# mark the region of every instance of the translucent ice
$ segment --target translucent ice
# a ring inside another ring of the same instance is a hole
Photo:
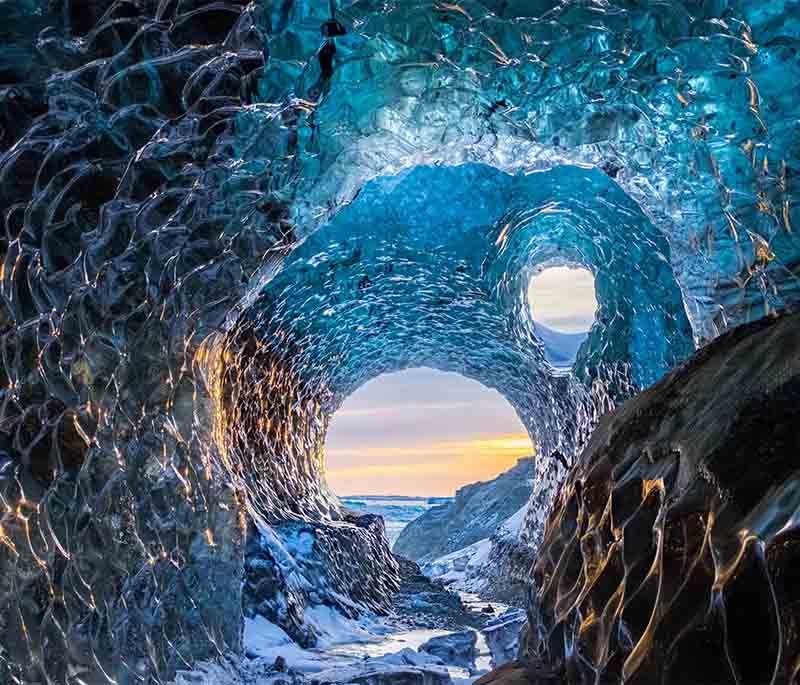
[[[316,543],[305,570],[322,589],[290,587],[279,534],[269,540],[274,610],[317,600],[380,607],[397,580],[377,523],[347,520],[324,486],[322,444],[329,415],[353,388],[384,371],[422,363],[464,373],[504,392],[544,452],[559,446],[567,463],[600,412],[653,381],[699,344],[798,300],[798,141],[800,14],[796,0],[674,2],[486,0],[455,3],[420,0],[52,0],[10,0],[0,3],[0,203],[4,224],[0,297],[2,417],[0,441],[0,681],[154,682],[192,661],[240,647],[242,574],[247,531],[292,522],[314,527]],[[548,263],[582,264],[595,273],[601,310],[572,374],[556,373],[547,365],[519,285],[532,267]],[[544,458],[530,517],[533,546],[563,462]]]

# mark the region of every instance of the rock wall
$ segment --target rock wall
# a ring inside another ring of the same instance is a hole
[[[743,684],[796,682],[800,655],[796,638],[800,620],[796,574],[800,556],[800,365],[800,313],[767,318],[725,334],[661,381],[604,418],[569,475],[550,516],[534,573],[536,591],[531,608],[527,652],[532,663],[543,661],[559,669],[564,682]]]

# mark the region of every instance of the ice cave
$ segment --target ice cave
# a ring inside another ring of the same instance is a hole
[[[480,574],[522,589],[523,604],[508,662],[466,682],[485,684],[626,683],[762,685],[800,682],[800,91],[800,2],[796,0],[0,0],[0,210],[5,231],[0,242],[0,684],[120,683],[446,685],[457,680],[418,656],[309,674],[291,664],[292,654],[311,654],[332,612],[363,625],[392,612],[414,565],[390,549],[380,517],[353,515],[324,481],[325,441],[331,418],[350,395],[382,374],[420,367],[461,374],[501,393],[536,446],[531,491],[517,532],[491,539]],[[591,273],[597,305],[591,327],[566,360],[532,314],[530,280],[545,269],[565,267]],[[247,638],[254,621],[279,638],[280,657],[256,658]]]

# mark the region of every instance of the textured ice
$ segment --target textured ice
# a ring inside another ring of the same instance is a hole
[[[226,360],[216,381],[223,403],[219,430],[227,435],[223,462],[264,516],[284,505],[299,513],[315,508],[327,511],[324,487],[315,479],[300,483],[262,478],[279,453],[295,473],[319,471],[328,419],[351,392],[377,375],[419,365],[461,373],[499,391],[511,404],[545,456],[557,448],[569,454],[592,424],[594,412],[653,382],[691,351],[691,333],[669,263],[667,242],[636,205],[602,171],[569,166],[513,176],[486,165],[469,163],[458,166],[419,166],[391,177],[369,181],[359,195],[290,253],[277,273],[255,293],[232,330],[209,344],[209,356]],[[598,303],[597,322],[578,354],[573,376],[557,375],[547,361],[530,314],[526,288],[533,268],[550,262],[583,264],[595,272]],[[280,490],[290,485],[295,489],[288,498]],[[295,427],[289,436],[283,430],[290,423]]]
[[[421,363],[464,373],[504,392],[545,454],[559,446],[568,462],[601,411],[658,378],[697,344],[798,300],[798,130],[800,14],[796,0],[676,2],[473,0],[455,3],[414,0],[258,0],[10,0],[0,3],[0,136],[2,428],[0,438],[0,682],[156,682],[194,661],[240,648],[243,556],[251,518],[265,531],[288,520],[315,528],[314,560],[329,564],[318,599],[379,607],[396,585],[396,571],[378,526],[346,517],[324,485],[322,444],[330,415],[349,392],[381,372]],[[530,268],[559,263],[582,265],[595,273],[601,310],[571,375],[552,371],[530,321],[521,285]],[[524,538],[534,545],[563,465],[544,459]],[[275,574],[271,606],[314,604],[314,592],[297,593]],[[273,569],[280,566],[280,535],[270,539]]]

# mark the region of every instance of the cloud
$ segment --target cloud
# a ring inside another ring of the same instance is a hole
[[[408,412],[413,412],[450,411],[469,408],[473,405],[468,402],[430,403],[415,404],[410,403],[375,407],[351,408],[342,409],[336,413],[336,420],[378,416],[390,416]]]
[[[586,269],[575,269],[567,267],[553,267],[544,270],[530,281],[528,296],[531,305],[534,319],[547,327],[564,332],[583,332],[590,329],[595,317],[597,305],[593,276]]]
[[[333,417],[326,443],[328,482],[339,494],[373,494],[450,495],[459,487],[470,482],[492,478],[532,451],[531,443],[512,407],[498,393],[460,375],[427,369],[413,369],[405,372],[388,374],[368,383],[350,397]]]
[[[447,495],[464,485],[480,480],[488,480],[514,465],[519,458],[533,454],[533,447],[526,433],[509,433],[464,440],[445,441],[401,447],[395,446],[374,446],[357,449],[336,449],[328,451],[328,460],[347,465],[328,468],[327,473],[329,483],[334,490],[342,494]]]

